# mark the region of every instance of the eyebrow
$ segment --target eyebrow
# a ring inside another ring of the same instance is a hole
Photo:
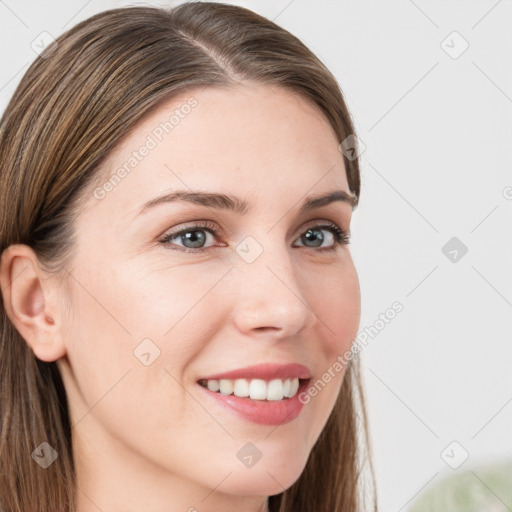
[[[153,199],[144,204],[136,216],[140,215],[157,205],[164,203],[169,203],[181,201],[185,201],[216,209],[230,210],[236,213],[243,215],[249,211],[250,207],[246,201],[235,196],[221,193],[211,193],[187,190],[179,190]],[[322,207],[337,201],[349,204],[353,209],[357,204],[357,198],[354,196],[342,190],[337,190],[321,195],[307,197],[300,209],[298,214],[304,214],[314,209]]]

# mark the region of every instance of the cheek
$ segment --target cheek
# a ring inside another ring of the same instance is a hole
[[[318,318],[319,326],[323,334],[323,346],[330,360],[349,348],[356,337],[359,326],[361,310],[361,302],[359,282],[356,269],[351,259],[347,258],[337,264],[324,269],[320,272],[312,273],[308,281],[308,290],[306,298]]]
[[[95,429],[98,421],[105,430],[136,449],[140,445],[144,445],[149,432],[169,432],[177,429],[190,404],[180,385],[181,375],[194,351],[190,344],[197,333],[192,331],[182,303],[182,295],[174,299],[169,293],[168,282],[130,279],[128,274],[115,273],[116,279],[110,279],[107,286],[103,286],[100,274],[88,282],[82,275],[80,282],[82,286],[73,287],[73,312],[66,327],[68,358],[73,374],[67,385],[71,407],[72,425],[77,424],[80,430]],[[176,451],[180,445],[169,444]],[[165,333],[175,325],[174,329],[165,337]],[[102,441],[96,443],[99,450]]]
[[[310,445],[314,444],[321,432],[335,404],[345,377],[346,369],[346,355],[350,350],[357,335],[360,319],[360,291],[359,282],[356,270],[351,260],[347,259],[338,265],[329,267],[322,271],[315,273],[315,278],[309,281],[308,302],[318,318],[319,339],[320,343],[310,347],[310,352],[322,353],[321,364],[316,369],[316,380],[312,381],[309,388],[302,396],[303,403],[309,404],[312,416],[310,425],[311,429],[308,434]]]
[[[338,287],[335,291],[340,297],[336,308],[331,311],[335,332],[339,333],[338,339],[340,344],[340,349],[345,350],[350,348],[357,335],[359,327],[361,311],[361,304],[360,289],[357,274],[354,267],[346,271],[341,279]]]
[[[213,268],[208,272],[194,272],[185,266],[165,270],[138,265],[111,265],[108,269],[90,266],[80,275],[76,274],[76,283],[72,290],[73,313],[66,336],[68,347],[68,357],[74,373],[78,390],[87,406],[91,407],[111,388],[112,404],[118,400],[128,403],[140,400],[136,407],[158,409],[157,403],[165,399],[179,408],[180,389],[173,379],[181,381],[189,364],[221,327],[224,315],[220,314],[221,301],[213,302],[209,292],[227,271],[223,268]],[[129,392],[128,397],[123,396],[124,391]],[[142,399],[144,395],[151,398]]]
[[[223,265],[200,265],[196,267],[189,265],[176,265],[172,266],[159,258],[157,263],[131,263],[118,267],[113,277],[116,284],[116,291],[110,291],[106,298],[135,338],[143,338],[152,335],[166,343],[176,337],[178,332],[191,332],[183,327],[191,328],[191,322],[198,321],[199,310],[201,314],[201,322],[214,322],[217,318],[213,311],[206,318],[203,303],[214,287],[215,289],[231,266]],[[197,329],[199,324],[192,324]]]

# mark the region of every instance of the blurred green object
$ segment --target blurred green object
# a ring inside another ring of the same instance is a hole
[[[512,512],[512,461],[483,466],[478,466],[461,471],[457,471],[452,475],[438,481],[439,477],[434,480],[430,486],[421,493],[407,510],[407,512]]]

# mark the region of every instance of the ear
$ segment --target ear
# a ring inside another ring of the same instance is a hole
[[[20,334],[31,348],[35,356],[40,360],[49,362],[57,360],[66,354],[65,345],[62,335],[62,319],[57,298],[59,295],[58,282],[50,276],[43,270],[35,253],[29,246],[21,244],[14,244],[5,249],[2,254],[0,266],[0,281],[3,300],[7,315]]]

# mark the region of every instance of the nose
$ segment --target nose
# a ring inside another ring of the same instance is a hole
[[[312,326],[318,320],[312,308],[308,303],[306,293],[301,287],[299,269],[293,267],[293,261],[285,246],[284,248],[271,250],[267,249],[253,262],[237,261],[235,271],[231,277],[234,281],[233,309],[232,314],[239,331],[251,337],[271,334],[274,339],[282,340],[295,337]]]

